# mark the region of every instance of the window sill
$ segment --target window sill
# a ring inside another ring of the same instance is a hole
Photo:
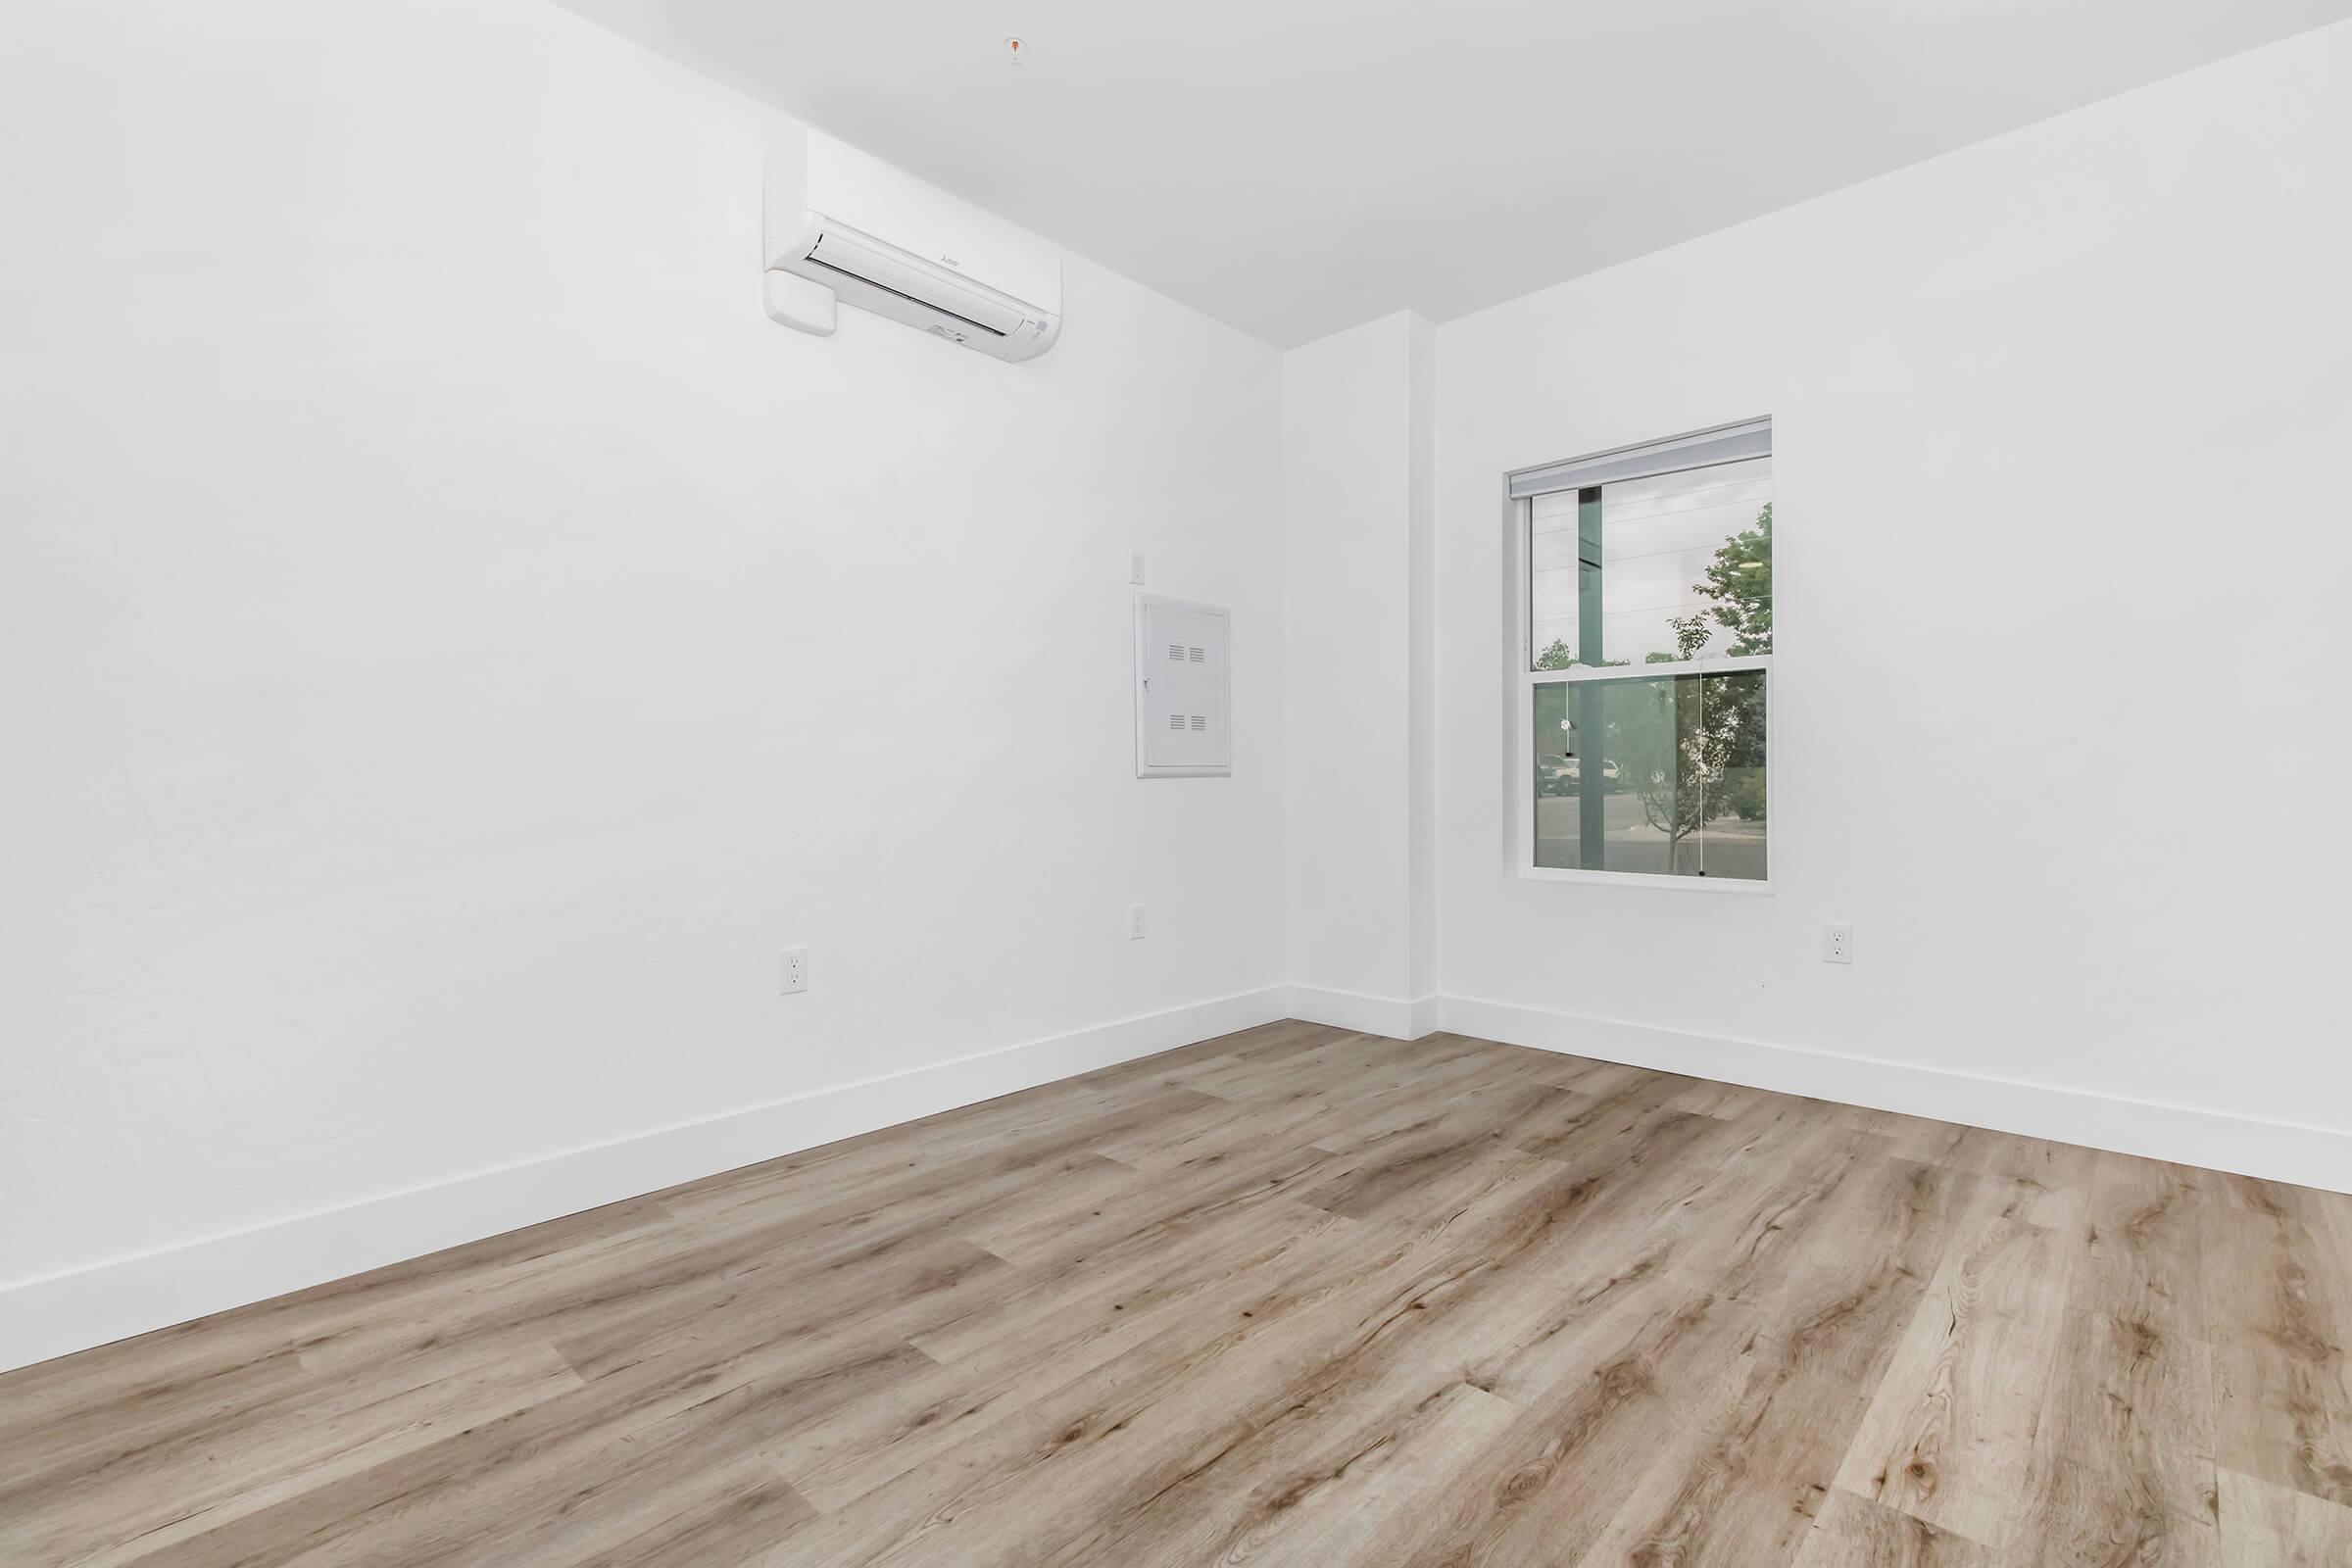
[[[1772,896],[1773,884],[1768,880],[1603,871],[1587,869],[1521,866],[1516,869],[1517,878],[1528,881],[1571,883],[1752,896]]]

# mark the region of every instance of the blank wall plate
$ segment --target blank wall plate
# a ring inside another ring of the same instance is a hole
[[[1144,905],[1137,903],[1128,906],[1128,936],[1130,940],[1143,940],[1146,935],[1146,910]]]

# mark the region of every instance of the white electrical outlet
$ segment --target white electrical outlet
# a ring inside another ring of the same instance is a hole
[[[783,950],[781,957],[781,992],[787,995],[803,993],[808,989],[808,951],[805,947]]]
[[[1146,583],[1146,556],[1142,551],[1132,553],[1131,575],[1131,585],[1143,587]]]
[[[1145,913],[1145,906],[1139,903],[1128,906],[1128,935],[1130,940],[1143,940],[1146,936]]]
[[[1850,965],[1853,961],[1854,934],[1851,924],[1830,923],[1823,927],[1823,959],[1827,962]]]

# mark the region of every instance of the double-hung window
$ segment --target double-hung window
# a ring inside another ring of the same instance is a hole
[[[1765,418],[1520,471],[1508,479],[1524,592],[1518,734],[1523,873],[1534,877],[1636,879],[1762,888],[1769,878],[1767,731],[1773,631],[1771,425]]]

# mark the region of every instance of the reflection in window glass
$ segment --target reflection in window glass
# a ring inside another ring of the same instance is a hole
[[[1583,583],[1589,578],[1598,560],[1585,561],[1580,531],[1596,531],[1599,517],[1598,493],[1570,490],[1536,496],[1530,504],[1531,667],[1539,670],[1566,668],[1584,662],[1580,605]]]
[[[1586,665],[1628,665],[1703,657],[1759,655],[1771,653],[1771,458],[1765,457],[1534,497],[1530,504],[1530,667],[1541,670]]]
[[[1533,687],[1535,864],[1544,867],[1764,880],[1767,876],[1765,672],[1750,670],[1730,673],[1596,679]]]

